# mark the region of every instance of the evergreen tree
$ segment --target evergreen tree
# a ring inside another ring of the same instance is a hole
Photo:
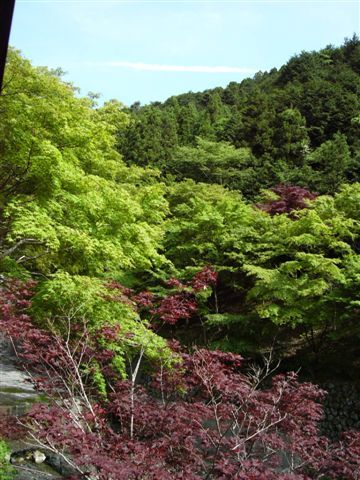
[[[317,183],[315,189],[321,193],[335,193],[341,184],[345,182],[345,174],[350,162],[350,152],[345,135],[338,133],[332,139],[325,142],[312,153],[309,158],[309,162],[315,173],[313,181]]]
[[[309,150],[309,139],[306,128],[306,122],[304,118],[297,109],[286,109],[278,115],[275,129],[274,142],[277,147],[276,154],[277,157],[285,160],[289,169],[296,167],[302,167],[304,164],[306,156]]]

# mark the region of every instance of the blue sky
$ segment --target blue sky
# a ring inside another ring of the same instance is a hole
[[[226,0],[218,1],[192,0],[17,0],[10,42],[36,65],[46,65],[52,68],[60,67],[67,72],[65,80],[73,82],[85,96],[89,91],[102,93],[102,100],[117,98],[128,106],[135,101],[146,103],[189,91],[200,91],[217,86],[225,86],[231,81],[240,81],[258,71],[279,67],[293,55],[304,50],[316,50],[329,44],[340,45],[344,38],[360,31],[360,0],[261,0]]]

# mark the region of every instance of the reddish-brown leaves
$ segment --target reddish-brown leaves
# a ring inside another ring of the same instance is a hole
[[[35,385],[48,393],[51,401],[35,406],[23,420],[36,439],[67,457],[75,469],[72,479],[82,479],[86,474],[102,480],[200,480],[205,478],[223,480],[305,480],[322,478],[356,480],[360,478],[360,432],[345,433],[339,442],[333,443],[319,434],[319,421],[322,415],[321,401],[325,393],[311,383],[299,383],[295,373],[274,376],[266,389],[261,387],[261,371],[251,376],[244,374],[242,357],[235,354],[196,348],[192,353],[182,352],[178,343],[171,342],[179,358],[178,364],[169,370],[160,365],[141,385],[116,378],[111,367],[113,354],[104,347],[104,337],[116,342],[120,327],[105,327],[95,333],[80,329],[73,337],[63,337],[36,327],[26,313],[30,305],[33,285],[10,282],[0,290],[1,328],[17,342],[21,359],[31,371],[36,372]],[[142,295],[138,302],[156,311],[156,315],[171,322],[191,314],[196,310],[193,294],[188,285],[171,282],[171,288],[179,289],[158,302],[148,295]],[[92,359],[96,359],[107,383],[108,393],[107,400],[95,390],[91,382],[81,384],[86,390],[86,397],[81,392],[71,358],[80,369]],[[204,271],[191,281],[194,290],[217,280],[212,271]],[[74,388],[66,389],[69,378],[74,380]],[[71,355],[65,354],[69,347]]]
[[[281,214],[285,213],[289,214],[294,211],[303,209],[308,207],[309,201],[314,200],[318,195],[304,188],[297,186],[281,184],[271,189],[271,191],[278,195],[278,199],[268,201],[265,203],[255,205],[260,209],[272,215]]]

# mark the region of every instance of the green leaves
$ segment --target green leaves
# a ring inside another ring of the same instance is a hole
[[[285,262],[275,269],[269,269],[253,266],[245,266],[245,270],[256,278],[254,287],[250,291],[248,297],[256,300],[256,310],[262,317],[271,319],[275,323],[283,324],[288,323],[293,324],[307,322],[316,323],[318,317],[312,318],[313,312],[323,307],[324,295],[332,291],[334,284],[340,284],[344,282],[344,277],[341,271],[336,265],[340,262],[336,259],[326,259],[323,255],[303,253],[294,254],[295,260]]]
[[[10,480],[14,478],[17,473],[10,463],[10,450],[5,441],[0,439],[0,480]]]
[[[346,214],[346,198],[352,198],[359,187],[355,185],[346,188],[334,198],[326,197],[319,197],[312,208],[303,210],[294,221],[284,215],[272,217],[273,224],[263,238],[268,254],[262,253],[253,264],[247,264],[243,269],[253,278],[254,284],[248,294],[248,299],[252,302],[259,315],[280,324],[289,323],[293,325],[300,323],[307,323],[311,325],[324,325],[332,318],[333,303],[337,304],[339,322],[347,304],[352,301],[350,297],[358,295],[355,290],[347,297],[340,294],[349,282],[350,267],[357,256],[353,250],[355,238],[358,238],[359,223]],[[342,209],[337,208],[341,205]]]
[[[141,321],[132,304],[129,300],[122,301],[114,296],[114,292],[107,288],[106,283],[97,278],[77,275],[71,275],[67,272],[59,271],[50,280],[41,284],[33,300],[32,313],[45,326],[58,332],[66,333],[70,327],[76,331],[81,331],[86,327],[86,331],[97,338],[102,329],[108,327],[119,327],[119,334],[117,340],[109,340],[105,337],[101,340],[106,348],[114,352],[115,356],[113,362],[116,369],[122,377],[126,377],[126,359],[143,349],[147,358],[153,361],[162,358],[167,359],[169,355],[166,341],[149,329],[146,322]],[[101,374],[97,371],[97,382],[101,387]]]
[[[75,274],[92,275],[119,273],[125,269],[141,269],[160,264],[165,260],[157,252],[162,233],[161,224],[167,209],[162,185],[154,184],[155,174],[136,167],[127,169],[115,149],[116,140],[115,132],[128,125],[129,120],[120,103],[115,101],[109,102],[95,111],[90,100],[76,98],[72,88],[46,69],[35,69],[17,53],[11,51],[7,71],[8,80],[4,95],[0,100],[0,107],[6,107],[7,114],[4,119],[0,139],[4,148],[0,163],[0,170],[10,164],[10,177],[11,194],[4,198],[4,217],[10,221],[9,229],[1,240],[10,246],[23,238],[33,238],[39,245],[24,243],[16,253],[16,261],[21,257],[28,267],[39,273],[46,274],[62,269]],[[8,129],[11,133],[9,141]]]
[[[170,209],[170,215],[168,220],[164,244],[168,258],[179,268],[194,265],[202,265],[208,263],[219,266],[231,265],[235,256],[240,260],[246,251],[251,250],[253,237],[257,237],[256,219],[266,217],[262,212],[257,212],[243,201],[238,193],[226,191],[223,187],[216,185],[197,184],[191,180],[172,185],[169,189],[168,197]]]
[[[166,171],[174,175],[177,180],[182,180],[186,178],[191,178],[198,182],[219,184],[232,189],[237,189],[246,193],[251,189],[250,183],[255,181],[255,174],[253,166],[256,160],[252,155],[250,149],[246,148],[235,149],[232,145],[224,142],[212,142],[198,137],[196,147],[189,147],[185,146],[177,148],[167,164]]]
[[[345,134],[336,133],[332,139],[325,142],[309,155],[309,164],[314,168],[314,178],[312,181],[316,189],[321,193],[333,192],[337,191],[339,187],[345,180],[345,174],[350,162],[350,153]]]
[[[131,351],[143,347],[148,357],[157,358],[167,350],[164,341],[148,329],[129,305],[111,300],[104,284],[106,278],[131,276],[133,272],[159,268],[168,261],[159,252],[163,235],[163,224],[168,207],[164,196],[165,186],[158,182],[156,172],[125,165],[115,148],[117,141],[116,132],[129,126],[129,118],[118,101],[111,101],[96,110],[93,100],[76,98],[74,88],[60,80],[58,75],[44,68],[35,68],[17,52],[10,51],[4,94],[0,98],[0,111],[4,112],[0,128],[0,174],[6,181],[0,184],[0,257],[3,267],[17,274],[17,264],[42,279],[33,309],[38,320],[43,322],[47,319],[59,325],[64,318],[70,318],[73,323],[89,322],[94,332],[104,325],[121,324],[122,340],[111,346],[116,352],[117,370],[125,376],[125,356]],[[99,373],[97,380],[101,387],[101,380]]]
[[[216,266],[220,274],[221,287],[232,300],[229,304],[220,301],[220,313],[211,313],[206,315],[209,327],[220,326],[226,330],[257,323],[258,328],[267,328],[266,322],[283,325],[324,328],[329,324],[339,326],[350,314],[350,305],[357,305],[357,250],[359,230],[358,211],[360,198],[358,185],[346,186],[335,197],[321,196],[308,208],[295,213],[292,218],[284,214],[271,216],[246,204],[239,195],[214,185],[197,184],[188,180],[171,187],[168,194],[171,215],[168,220],[165,241],[166,254],[180,271],[186,271],[192,266],[210,263]],[[263,327],[254,319],[254,315],[263,319]],[[336,322],[332,319],[336,310]]]

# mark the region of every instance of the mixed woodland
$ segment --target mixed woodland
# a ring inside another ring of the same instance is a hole
[[[138,101],[128,108],[116,99],[100,104],[97,94],[81,97],[75,86],[63,79],[63,71],[34,66],[17,51],[10,48],[0,104],[0,327],[13,342],[19,362],[46,399],[20,419],[0,418],[2,437],[26,436],[42,448],[61,456],[67,467],[66,479],[151,480],[184,479],[259,480],[360,479],[360,418],[353,432],[342,428],[332,437],[322,425],[325,390],[316,384],[344,380],[359,384],[360,236],[360,41],[355,35],[338,47],[330,45],[319,51],[298,53],[283,66],[230,85],[196,93],[191,92],[142,106]],[[0,442],[0,479],[13,478],[13,468],[4,460],[5,443]]]

